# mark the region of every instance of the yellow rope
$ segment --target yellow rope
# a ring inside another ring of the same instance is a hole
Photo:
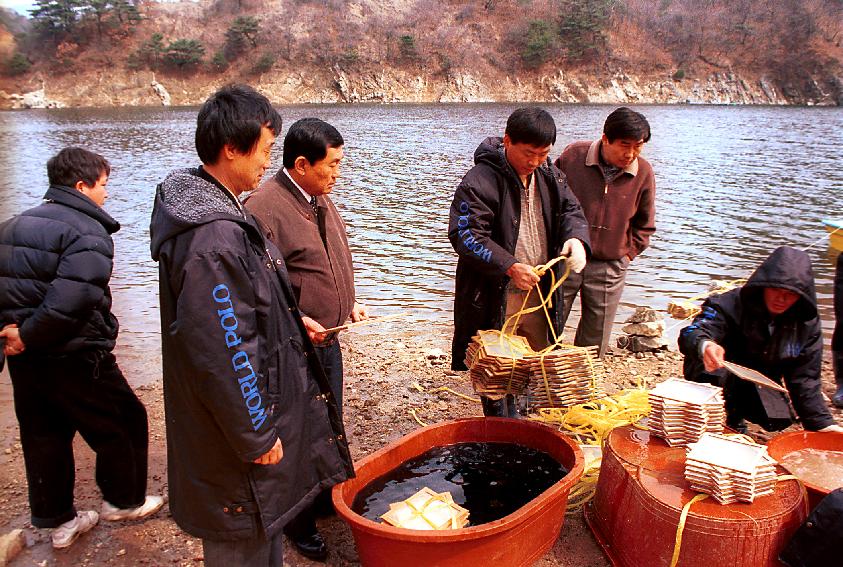
[[[416,409],[410,409],[409,412],[414,419],[420,426],[425,427],[429,424],[424,422],[420,419],[416,413]]]
[[[557,333],[549,314],[548,307],[552,307],[552,296],[570,274],[570,266],[566,261],[564,273],[557,282],[555,274],[551,269],[558,262],[567,260],[567,256],[560,256],[542,265],[533,267],[533,269],[540,278],[549,270],[551,274],[551,286],[546,299],[542,293],[539,281],[534,286],[540,299],[539,305],[527,307],[532,288],[525,295],[520,309],[505,320],[501,328],[498,341],[501,346],[508,337],[514,335],[521,317],[527,314],[543,309],[550,330],[554,340],[553,344],[536,353],[532,348],[526,347],[512,341],[508,341],[512,356],[512,363],[506,390],[510,391],[514,377],[516,354],[525,355],[540,354],[541,358],[542,373],[549,399],[549,386],[544,367],[544,353],[548,352],[560,344],[561,338]],[[506,331],[511,326],[511,333]]]
[[[556,345],[560,344],[560,336],[556,335],[556,330],[549,315],[548,307],[552,307],[552,296],[567,278],[570,273],[570,266],[566,261],[564,274],[557,280],[554,273],[551,269],[551,285],[547,297],[542,294],[539,282],[527,292],[522,303],[521,309],[506,319],[501,329],[501,342],[507,333],[507,330],[511,325],[513,333],[508,333],[513,335],[521,316],[543,309],[549,324],[549,328],[554,339],[554,343],[542,351],[548,351],[553,349]],[[534,269],[540,277],[557,263],[568,258],[564,256],[560,256],[543,265],[534,267]],[[535,287],[540,299],[539,305],[531,307],[526,307],[530,295]],[[531,354],[536,351],[528,352],[525,351],[524,354]]]
[[[683,533],[686,521],[691,505],[708,498],[708,494],[698,494],[683,506],[682,512],[681,512],[675,540],[675,545],[670,565],[670,567],[675,567],[678,561],[681,548],[682,533]]]
[[[613,428],[633,423],[649,414],[650,408],[646,390],[645,389],[626,390],[618,394],[565,408],[539,408],[536,416],[531,416],[531,419],[558,426],[560,430],[564,430],[570,433],[579,441],[584,444],[600,445]]]
[[[440,392],[447,392],[454,395],[472,402],[480,402],[480,399],[471,397],[471,396],[456,391],[449,387],[445,386],[434,388],[429,390],[425,390],[418,382],[415,382],[411,385],[420,393],[427,394],[432,394]]]
[[[436,393],[442,391],[450,393],[454,395],[472,402],[477,402],[478,404],[481,400],[478,398],[474,398],[470,396],[456,391],[448,387],[442,386],[443,387],[436,388],[429,391],[428,393]]]
[[[618,394],[565,408],[540,408],[537,415],[529,417],[533,420],[556,426],[581,444],[602,446],[604,440],[613,428],[624,425],[633,424],[649,414],[650,408],[646,389],[624,390]],[[600,459],[595,459],[587,463],[582,477],[574,486],[569,494],[567,509],[569,513],[577,510],[594,497],[599,473]]]
[[[569,493],[568,502],[566,509],[566,513],[573,513],[580,509],[584,504],[592,499],[596,492],[596,488],[598,479],[599,467],[590,470],[583,475],[578,483],[572,487]]]
[[[546,297],[542,292],[540,282],[530,289],[525,296],[520,309],[505,320],[502,326],[499,337],[499,342],[501,346],[506,338],[513,335],[522,316],[542,309],[546,319],[553,340],[552,344],[537,352],[532,349],[510,341],[509,345],[513,353],[513,361],[506,390],[510,391],[514,377],[516,354],[529,356],[537,354],[540,358],[539,362],[546,395],[549,403],[553,405],[549,382],[544,362],[547,354],[560,347],[584,351],[590,374],[592,392],[597,390],[597,377],[592,358],[587,348],[563,344],[562,329],[558,334],[549,313],[549,307],[552,307],[552,296],[570,275],[570,266],[566,261],[564,273],[557,279],[556,274],[551,268],[560,261],[568,260],[566,256],[560,256],[542,265],[534,267],[535,272],[541,277],[550,270],[551,284]],[[534,288],[540,299],[538,306],[526,307]]]
[[[802,249],[803,251],[807,251],[825,240],[825,239],[829,239],[830,243],[831,236],[835,234],[839,231],[843,230],[843,227],[838,227],[833,230],[826,233],[819,239],[814,242],[808,246]]]

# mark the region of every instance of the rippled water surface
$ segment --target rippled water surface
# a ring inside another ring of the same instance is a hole
[[[650,120],[654,136],[643,153],[653,164],[657,179],[657,230],[649,250],[632,264],[619,319],[627,315],[632,304],[664,308],[669,300],[693,296],[706,290],[712,281],[745,277],[776,245],[810,246],[826,333],[832,328],[831,291],[834,266],[820,218],[843,216],[843,111],[836,108],[649,106],[639,108]],[[410,309],[416,320],[450,322],[456,258],[446,236],[447,214],[455,185],[471,165],[474,149],[487,135],[501,135],[513,105],[461,105],[288,106],[280,108],[286,127],[299,117],[316,116],[335,124],[346,139],[346,160],[333,197],[347,222],[355,261],[358,295],[378,314]],[[113,166],[106,209],[123,224],[116,236],[117,256],[112,284],[124,345],[142,350],[158,348],[157,269],[149,254],[148,227],[155,185],[173,168],[198,165],[193,143],[196,108],[134,108],[0,112],[0,217],[4,218],[36,205],[47,188],[45,161],[65,145],[82,145],[105,155]],[[557,121],[559,132],[553,158],[571,141],[596,138],[612,106],[545,105]],[[279,141],[271,172],[281,166]]]

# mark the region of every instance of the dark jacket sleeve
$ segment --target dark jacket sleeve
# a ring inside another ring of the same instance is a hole
[[[641,198],[637,210],[630,220],[630,237],[631,249],[628,253],[630,259],[634,259],[638,255],[644,251],[649,245],[650,236],[655,232],[655,199],[656,193],[655,178],[651,171],[642,189]]]
[[[789,392],[794,407],[805,428],[812,431],[819,430],[836,422],[830,413],[821,391],[822,337],[819,319],[815,319],[808,339],[800,354],[784,373],[785,383]]]
[[[100,251],[107,245],[101,241],[92,242],[91,236],[76,234],[70,236],[70,243],[64,250],[59,261],[55,277],[50,283],[42,302],[30,317],[20,325],[21,339],[28,348],[41,348],[69,341],[90,317],[92,312],[102,301],[110,279],[112,268],[112,261],[109,249],[105,254]]]
[[[461,184],[457,187],[450,210],[448,235],[454,250],[462,257],[470,259],[477,270],[484,273],[502,276],[516,262],[516,258],[492,239],[493,228],[500,203],[494,187],[478,187],[469,180],[467,175]]]
[[[687,357],[693,357],[700,358],[699,349],[702,341],[709,340],[723,346],[726,338],[731,331],[737,328],[737,323],[722,309],[718,303],[714,302],[709,298],[703,303],[701,312],[694,318],[691,324],[680,331],[678,342],[680,351]]]
[[[237,243],[232,243],[226,251],[207,252],[193,256],[183,267],[176,304],[178,316],[177,328],[170,330],[178,344],[177,349],[187,360],[181,361],[191,370],[183,377],[190,381],[196,397],[215,419],[225,437],[225,441],[243,461],[250,462],[270,450],[279,436],[269,418],[272,400],[267,389],[267,368],[262,367],[262,355],[271,347],[262,343],[258,331],[256,302],[267,300],[256,297],[249,272],[238,253]]]

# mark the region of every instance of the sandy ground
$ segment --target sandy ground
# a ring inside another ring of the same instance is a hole
[[[427,390],[443,385],[473,396],[466,373],[449,371],[449,327],[429,325],[420,334],[403,331],[397,326],[382,332],[347,332],[343,342],[346,369],[345,384],[345,419],[353,457],[357,460],[420,426],[410,413],[411,408],[427,424],[455,418],[482,415],[480,405],[445,392],[433,394],[420,393],[412,384],[416,383]],[[48,565],[202,565],[201,542],[182,532],[173,522],[167,507],[143,522],[103,522],[64,551],[53,551],[48,530],[33,529],[29,523],[26,480],[8,373],[4,371],[0,379],[0,534],[23,527],[28,546],[9,564],[13,566]],[[117,358],[131,383],[149,383],[136,389],[150,416],[149,493],[167,493],[165,434],[159,357],[140,356],[118,345]],[[681,373],[681,355],[672,351],[646,355],[618,354],[606,357],[608,394],[635,385],[642,375],[652,384]],[[562,532],[550,552],[536,566],[601,567],[609,565],[579,512],[567,516]],[[331,549],[327,565],[359,565],[350,529],[338,516],[318,521],[320,529]],[[93,479],[93,452],[76,436],[77,471],[76,500],[78,509],[100,509],[101,497]],[[285,566],[317,565],[285,547]],[[834,392],[828,352],[823,374],[826,394]],[[841,412],[834,410],[835,416],[841,421]]]

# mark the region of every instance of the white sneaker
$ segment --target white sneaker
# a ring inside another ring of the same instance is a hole
[[[99,517],[96,511],[78,511],[76,517],[69,521],[62,524],[53,530],[51,535],[53,548],[60,549],[68,547],[82,534],[90,530],[97,524]]]
[[[157,512],[164,505],[164,500],[161,496],[151,495],[147,495],[144,503],[140,506],[134,508],[120,509],[114,506],[107,501],[103,501],[101,515],[104,520],[110,521],[133,520],[141,519]]]

